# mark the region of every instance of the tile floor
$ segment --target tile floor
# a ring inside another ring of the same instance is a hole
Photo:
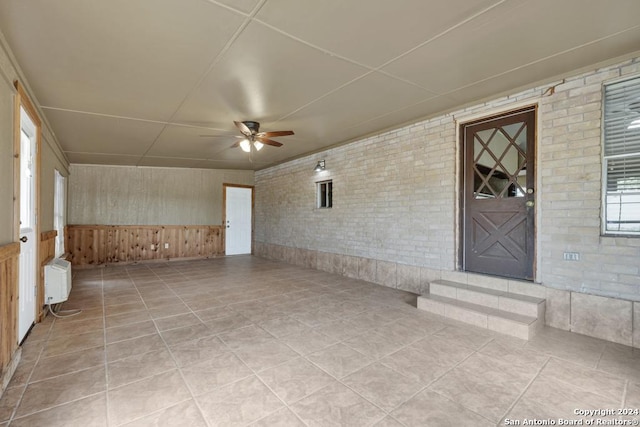
[[[549,328],[530,342],[519,341],[421,312],[415,308],[415,295],[370,283],[249,256],[198,261],[124,266],[77,271],[67,309],[83,308],[82,315],[66,319],[48,318],[34,328],[23,347],[23,360],[0,402],[0,426],[313,426],[484,426],[513,425],[526,419],[588,419],[610,421],[614,418],[574,415],[575,410],[640,408],[640,353],[630,348]]]

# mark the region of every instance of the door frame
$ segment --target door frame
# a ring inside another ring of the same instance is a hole
[[[539,150],[541,130],[540,109],[540,103],[536,99],[514,103],[510,105],[485,110],[466,115],[461,115],[454,118],[456,133],[455,191],[456,195],[455,212],[455,248],[454,253],[456,258],[454,262],[456,271],[472,274],[483,274],[464,271],[464,231],[465,207],[464,181],[465,171],[464,126],[471,123],[484,120],[490,120],[518,112],[524,109],[531,108],[535,110],[535,147],[534,158],[535,190],[534,197],[535,201],[534,210],[534,249],[532,270],[533,274],[533,283],[538,283],[541,252],[539,248],[540,237],[541,203],[541,182]]]
[[[226,207],[227,209],[226,192],[228,187],[243,188],[247,188],[251,190],[251,254],[254,255],[254,239],[255,217],[255,187],[252,185],[237,184],[227,183],[223,183],[222,225],[223,233],[222,239],[223,241],[223,248],[226,257]]]
[[[34,160],[35,179],[34,234],[36,241],[34,246],[35,272],[37,294],[35,298],[35,323],[40,323],[43,312],[40,308],[44,305],[44,287],[40,280],[39,249],[40,236],[41,188],[41,156],[42,122],[38,113],[24,87],[17,79],[14,83],[16,91],[14,98],[14,161],[13,165],[14,171],[14,241],[20,244],[20,191],[21,179],[20,175],[21,135],[21,107],[29,116],[35,126],[35,132],[36,136]],[[19,290],[20,278],[18,273],[17,277]]]

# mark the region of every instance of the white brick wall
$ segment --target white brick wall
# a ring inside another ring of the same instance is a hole
[[[538,261],[536,281],[548,287],[640,301],[640,238],[604,237],[600,236],[601,184],[601,104],[602,82],[640,72],[640,57],[623,63],[557,81],[554,94],[543,94],[551,85],[536,87],[472,107],[421,122],[255,173],[256,217],[255,241],[262,252],[267,252],[272,245],[345,255],[423,268],[431,272],[452,272],[457,266],[457,160],[456,119],[494,113],[530,103],[538,103],[539,128],[537,162],[538,184]],[[315,181],[333,179],[333,209],[315,209]],[[327,171],[321,175],[311,171],[319,159],[326,159]],[[580,261],[563,261],[565,251],[580,252]]]

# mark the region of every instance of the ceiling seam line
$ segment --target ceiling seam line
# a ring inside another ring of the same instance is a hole
[[[172,120],[187,100],[195,91],[217,64],[220,60],[233,44],[245,30],[251,22],[253,18],[266,2],[268,0],[261,0],[254,8],[250,14],[246,16],[244,21],[227,42],[221,51],[214,57],[209,66],[189,91],[178,105],[167,122],[172,122]],[[165,124],[156,137],[142,155],[136,165],[140,163],[157,142],[169,124]]]

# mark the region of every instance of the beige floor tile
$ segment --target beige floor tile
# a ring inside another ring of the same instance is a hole
[[[138,354],[112,362],[107,365],[108,379],[108,387],[111,389],[168,371],[176,367],[170,352],[165,349],[158,350],[146,353]]]
[[[206,322],[215,319],[227,317],[238,314],[238,313],[234,311],[225,305],[221,305],[212,307],[199,310],[194,312],[202,322]]]
[[[480,354],[476,353],[428,387],[432,390],[495,422],[499,421],[506,411],[516,400],[536,374],[529,369],[516,366],[512,366],[505,362]]]
[[[495,335],[485,330],[471,326],[447,326],[447,327],[434,333],[433,335],[443,340],[446,340],[456,345],[464,346],[476,350],[480,348],[492,340]]]
[[[95,368],[60,376],[28,385],[16,413],[16,417],[21,417],[85,397],[102,392],[106,391],[105,380],[105,372],[104,367],[100,366]]]
[[[379,359],[397,351],[404,347],[407,344],[393,336],[384,336],[372,331],[371,332],[354,337],[343,341],[343,343],[363,354],[365,354],[376,359]]]
[[[206,419],[213,425],[228,426],[243,426],[260,419],[283,407],[283,403],[262,383],[254,375],[242,380],[197,397],[197,401],[202,409]]]
[[[506,417],[514,420],[528,418],[576,419],[581,418],[573,412],[577,409],[619,408],[622,403],[621,399],[611,399],[579,388],[572,385],[551,377],[538,377],[531,385],[526,392]]]
[[[438,426],[439,427],[487,427],[496,425],[480,415],[430,390],[425,390],[392,412],[392,416],[408,427]]]
[[[176,303],[165,307],[155,308],[148,310],[149,316],[153,319],[161,319],[167,317],[183,314],[189,313],[192,311],[185,304],[176,299]]]
[[[305,355],[322,350],[338,342],[338,340],[336,339],[320,333],[313,329],[308,329],[301,332],[288,335],[279,339],[301,355]]]
[[[233,350],[236,355],[253,370],[257,372],[283,363],[293,359],[300,355],[285,344],[275,339],[259,343],[247,346],[239,349]]]
[[[179,426],[198,427],[206,427],[207,425],[200,412],[193,400],[188,400],[139,419],[125,425],[125,427],[175,427]]]
[[[2,397],[0,400],[0,422],[8,421],[11,417],[21,398],[25,390],[25,386],[15,387],[6,389],[2,395]]]
[[[636,380],[630,381],[628,387],[626,396],[626,400],[622,406],[624,408],[640,408],[640,379]]]
[[[151,319],[149,315],[146,311],[136,311],[134,312],[128,313],[112,316],[106,318],[106,327],[111,328],[123,326],[128,325],[135,323],[147,321]]]
[[[309,426],[317,426],[321,427],[334,425],[355,427],[371,425],[379,421],[384,417],[385,413],[342,384],[334,383],[290,406],[291,410]]]
[[[357,324],[348,320],[337,320],[313,329],[316,331],[340,341],[348,339],[361,334],[370,329],[370,328],[359,323]]]
[[[257,325],[259,326],[278,338],[302,332],[309,329],[309,327],[301,322],[292,317],[283,317],[279,318],[273,319],[267,321],[261,322]]]
[[[159,331],[163,331],[173,329],[189,326],[202,323],[198,317],[191,313],[186,313],[188,314],[184,314],[163,318],[154,320]]]
[[[140,311],[145,311],[146,307],[142,301],[138,301],[134,302],[130,302],[123,304],[109,306],[105,307],[106,313],[105,313],[107,317]]]
[[[71,318],[69,319],[57,319],[53,326],[51,334],[51,338],[54,339],[70,335],[77,335],[93,331],[101,331],[104,327],[104,322],[103,318],[96,318],[84,320],[71,320],[75,318]]]
[[[204,361],[217,356],[230,350],[217,336],[210,335],[192,340],[183,342],[170,347],[170,350],[179,367],[184,367],[192,365],[196,363]]]
[[[22,359],[19,364],[10,381],[8,385],[8,388],[18,387],[26,385],[36,365],[37,359],[30,360],[26,360]]]
[[[266,370],[261,371],[258,375],[269,388],[279,397],[288,404],[292,403],[303,398],[312,393],[336,381],[333,378],[306,360],[301,358],[296,359]]]
[[[607,344],[597,366],[599,370],[614,374],[623,377],[640,378],[640,349],[627,347],[622,345],[610,343],[612,344]]]
[[[254,373],[244,363],[233,354],[229,352],[225,352],[201,362],[181,369],[182,373],[185,380],[194,395],[199,395],[252,375]]]
[[[106,408],[106,400],[105,393],[101,393],[96,395],[92,396],[27,416],[13,420],[10,426],[21,427],[33,427],[37,426],[56,427],[107,427]]]
[[[103,366],[105,361],[105,351],[103,346],[71,353],[67,353],[63,355],[41,358],[34,369],[29,381],[33,382],[42,380],[56,376],[62,375],[98,366]]]
[[[425,386],[423,384],[399,373],[379,363],[375,363],[364,368],[342,379],[341,382],[368,400],[384,410],[389,412],[408,400]]]
[[[123,424],[137,419],[191,398],[189,391],[177,370],[174,370],[108,391],[109,399],[109,417],[112,424],[117,425]]]
[[[307,358],[322,369],[335,377],[339,379],[360,369],[372,363],[374,359],[368,356],[364,355],[353,349],[340,343],[335,345],[328,347],[323,350],[308,355]]]
[[[622,400],[626,382],[626,378],[617,376],[604,372],[568,362],[558,359],[552,358],[546,365],[539,375],[540,379],[552,378],[563,382],[573,387],[579,388],[614,400]]]
[[[605,346],[604,342],[599,340],[591,339],[574,334],[555,332],[545,327],[545,330],[535,336],[526,343],[525,350],[532,350],[562,359],[588,367],[595,368],[603,353]]]
[[[213,333],[208,327],[202,324],[193,325],[161,332],[161,334],[167,345],[171,346],[205,336],[212,335]]]
[[[153,321],[149,320],[128,325],[111,328],[106,329],[106,342],[109,344],[120,341],[127,340],[148,335],[157,334],[157,329]]]
[[[113,362],[120,359],[139,354],[160,350],[166,348],[164,342],[158,333],[141,337],[118,342],[107,345],[107,358],[108,362]]]
[[[247,345],[257,344],[260,342],[267,342],[272,340],[273,336],[264,330],[255,325],[251,325],[246,327],[218,334],[218,336],[230,349],[234,350],[242,348]]]
[[[218,334],[224,332],[249,326],[254,323],[251,320],[240,314],[236,313],[226,317],[222,317],[210,320],[205,322],[205,324],[214,334]]]
[[[43,356],[48,357],[104,345],[104,329],[94,331],[80,334],[74,334],[48,340],[47,344],[44,351]]]
[[[203,297],[199,296],[195,298],[182,297],[182,300],[188,305],[191,310],[196,311],[204,311],[215,308],[220,306],[224,306],[224,304],[212,296]]]
[[[251,424],[252,427],[305,427],[305,425],[296,415],[286,408],[283,408]]]

